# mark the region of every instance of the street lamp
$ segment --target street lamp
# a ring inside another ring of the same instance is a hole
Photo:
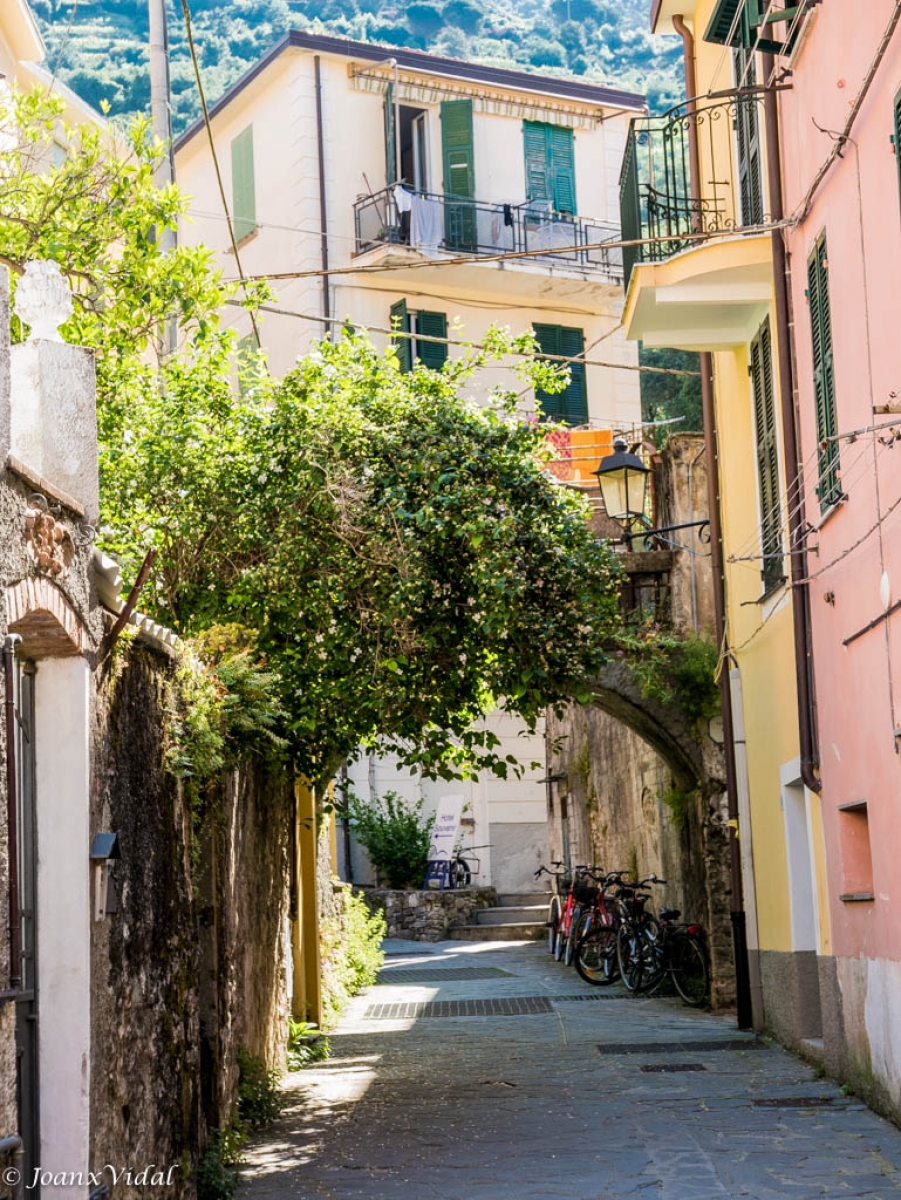
[[[627,528],[645,516],[648,482],[650,471],[638,456],[629,452],[626,440],[618,436],[613,443],[614,453],[603,458],[596,471],[605,508],[608,516]]]
[[[625,438],[618,437],[613,441],[614,453],[602,459],[596,472],[607,515],[623,527],[622,543],[630,551],[634,540],[640,540],[647,551],[662,545],[680,549],[680,544],[665,536],[670,533],[695,528],[700,542],[709,542],[709,518],[650,529],[646,515],[648,480],[651,472],[637,455],[630,453]],[[640,524],[640,528],[634,531],[631,527]]]

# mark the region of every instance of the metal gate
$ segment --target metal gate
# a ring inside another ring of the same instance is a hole
[[[14,756],[17,795],[15,828],[18,908],[17,921],[18,937],[11,948],[19,962],[11,962],[11,973],[19,979],[16,1000],[17,1093],[19,1130],[24,1146],[23,1179],[34,1181],[39,1162],[38,1029],[36,876],[37,870],[34,710],[35,663],[16,656],[13,673],[13,690],[15,725]],[[32,1188],[29,1194],[38,1195],[38,1188]]]

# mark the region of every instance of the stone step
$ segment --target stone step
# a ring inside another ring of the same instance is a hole
[[[498,894],[498,906],[505,907],[516,907],[542,905],[546,908],[549,905],[552,893],[543,891],[537,891],[528,893],[508,894]]]
[[[503,906],[480,909],[474,914],[476,923],[482,925],[515,924],[536,924],[543,923],[547,914],[547,907],[543,905],[522,905],[518,906]]]
[[[475,941],[517,941],[532,940],[539,941],[547,938],[547,929],[544,924],[526,923],[508,923],[489,925],[464,925],[449,929],[446,936],[452,940]]]

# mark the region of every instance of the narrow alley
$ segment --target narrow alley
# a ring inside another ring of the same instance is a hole
[[[675,998],[631,998],[621,987],[593,988],[550,958],[542,944],[444,942],[432,946],[391,940],[377,986],[357,998],[331,1039],[332,1058],[287,1078],[284,1116],[248,1150],[239,1200],[520,1200],[620,1200],[627,1197],[658,1197],[662,1200],[711,1200],[717,1198],[901,1197],[901,1132],[780,1047],[736,1030],[733,1019],[687,1009]]]

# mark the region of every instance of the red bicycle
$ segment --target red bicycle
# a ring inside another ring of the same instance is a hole
[[[570,871],[565,869],[563,863],[553,862],[551,870],[544,866],[534,873],[537,879],[544,872],[554,877],[558,893],[551,899],[548,916],[548,948],[558,962],[563,959],[566,965],[571,965],[575,951],[577,930],[584,910],[595,901],[599,889],[588,882],[591,869],[585,866],[577,866]]]

